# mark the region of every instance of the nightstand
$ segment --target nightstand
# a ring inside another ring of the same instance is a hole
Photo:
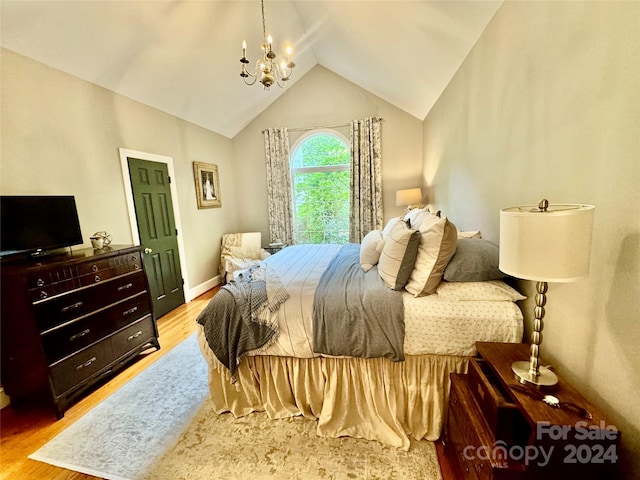
[[[536,389],[525,390],[516,380],[511,368],[513,361],[529,359],[529,345],[523,344],[477,342],[478,357],[471,360],[467,375],[453,374],[445,436],[445,452],[457,469],[461,478],[486,480],[493,479],[608,479],[615,478],[620,433],[597,408],[560,377],[555,389],[542,395]],[[552,394],[562,402],[559,407],[550,406],[539,398],[545,394]],[[580,411],[582,407],[591,417]]]
[[[273,254],[288,246],[286,244],[282,244],[280,245],[268,245],[263,247],[263,249],[267,251],[268,253]]]

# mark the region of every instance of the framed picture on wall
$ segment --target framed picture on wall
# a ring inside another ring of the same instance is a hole
[[[218,165],[199,162],[193,162],[194,168],[195,184],[196,190],[197,204],[199,209],[221,207],[220,189],[218,171]]]

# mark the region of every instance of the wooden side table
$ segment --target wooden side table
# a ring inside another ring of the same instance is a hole
[[[541,400],[540,391],[528,386],[526,391],[516,380],[511,368],[512,362],[529,358],[529,345],[522,344],[477,342],[478,357],[471,361],[467,375],[453,374],[447,424],[445,432],[445,451],[463,479],[563,479],[575,478],[588,479],[615,479],[620,433],[593,404],[559,376],[559,383],[553,391],[546,392],[560,399],[560,407],[551,406]]]
[[[280,245],[267,245],[262,248],[271,254],[273,254],[288,246],[286,244],[282,244]]]

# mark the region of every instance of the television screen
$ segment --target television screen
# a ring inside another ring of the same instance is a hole
[[[0,250],[3,255],[26,251],[30,252],[51,250],[83,243],[74,196],[0,196],[1,217],[0,234]]]

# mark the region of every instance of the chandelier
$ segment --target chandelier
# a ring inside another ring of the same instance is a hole
[[[246,41],[242,41],[242,57],[240,61],[242,65],[242,71],[240,75],[244,80],[245,84],[252,85],[259,79],[265,90],[269,90],[275,82],[279,87],[284,88],[292,73],[295,66],[291,59],[292,47],[287,47],[286,51],[288,58],[288,64],[283,61],[279,64],[275,61],[276,55],[272,48],[272,37],[266,35],[265,17],[264,10],[264,0],[261,0],[262,17],[263,43],[261,46],[262,52],[262,58],[257,61],[255,66],[254,73],[250,73],[246,67],[250,63],[246,56],[246,52],[247,46]]]

